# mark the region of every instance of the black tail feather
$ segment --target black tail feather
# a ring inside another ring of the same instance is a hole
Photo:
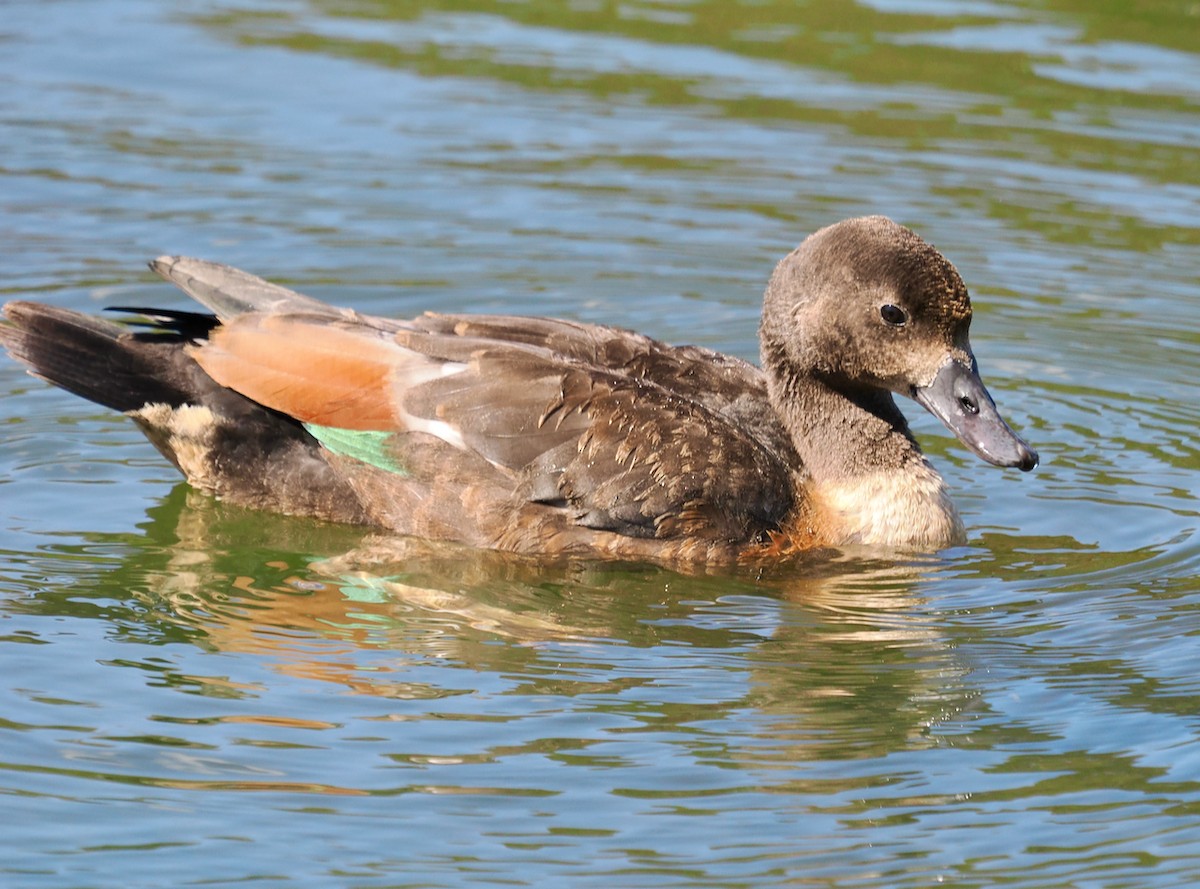
[[[138,335],[143,336],[174,336],[193,342],[205,339],[220,323],[216,316],[209,313],[141,307],[111,306],[104,309],[109,312],[131,314],[134,318],[122,319],[122,323],[130,326],[147,328]]]
[[[69,310],[30,302],[8,302],[3,311],[9,323],[0,325],[0,343],[15,358],[29,366],[30,373],[86,399],[122,412],[138,409],[151,402],[178,406],[193,399],[199,382],[202,389],[214,386],[197,381],[198,366],[183,350],[184,343],[202,336],[196,323],[182,320],[178,324],[194,335],[187,336],[169,326],[158,334],[136,334],[117,324]]]
[[[349,483],[329,463],[318,442],[295,419],[269,409],[215,383],[189,353],[189,344],[202,340],[219,323],[214,317],[197,313],[138,309],[145,331],[45,304],[17,301],[3,307],[7,323],[0,322],[0,344],[27,366],[32,374],[84,398],[122,412],[129,412],[149,439],[197,487],[244,506],[358,524],[371,520]]]

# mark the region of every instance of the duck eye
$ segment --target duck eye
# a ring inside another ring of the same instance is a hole
[[[888,324],[895,327],[902,327],[907,321],[907,313],[899,307],[891,304],[885,304],[880,309],[880,314],[883,320]]]

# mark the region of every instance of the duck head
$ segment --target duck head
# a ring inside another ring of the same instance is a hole
[[[767,287],[762,324],[763,361],[782,400],[800,379],[814,378],[860,404],[871,404],[890,393],[911,397],[941,421],[967,447],[986,462],[1027,471],[1037,466],[1038,454],[1006,424],[981,379],[968,337],[972,312],[967,289],[953,265],[914,232],[880,215],[843,221],[814,233],[779,263]]]

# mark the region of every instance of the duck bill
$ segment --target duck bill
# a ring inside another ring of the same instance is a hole
[[[1038,454],[1011,429],[1001,416],[978,373],[973,360],[969,366],[958,360],[950,359],[943,364],[930,384],[923,387],[913,387],[912,397],[942,422],[962,443],[983,460],[998,466],[1017,467],[1023,471],[1029,471],[1038,465]]]

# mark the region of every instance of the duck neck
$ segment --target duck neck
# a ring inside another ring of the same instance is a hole
[[[820,481],[844,481],[873,473],[903,471],[911,465],[925,463],[923,456],[891,394],[885,391],[854,389],[814,376],[798,375],[777,393],[772,392],[772,401],[792,435],[794,445],[813,477]]]
[[[764,348],[770,399],[788,431],[809,476],[806,498],[824,535],[833,544],[858,543],[891,546],[940,547],[963,540],[963,527],[941,477],[924,457],[890,391],[854,386],[811,370],[801,370]]]

